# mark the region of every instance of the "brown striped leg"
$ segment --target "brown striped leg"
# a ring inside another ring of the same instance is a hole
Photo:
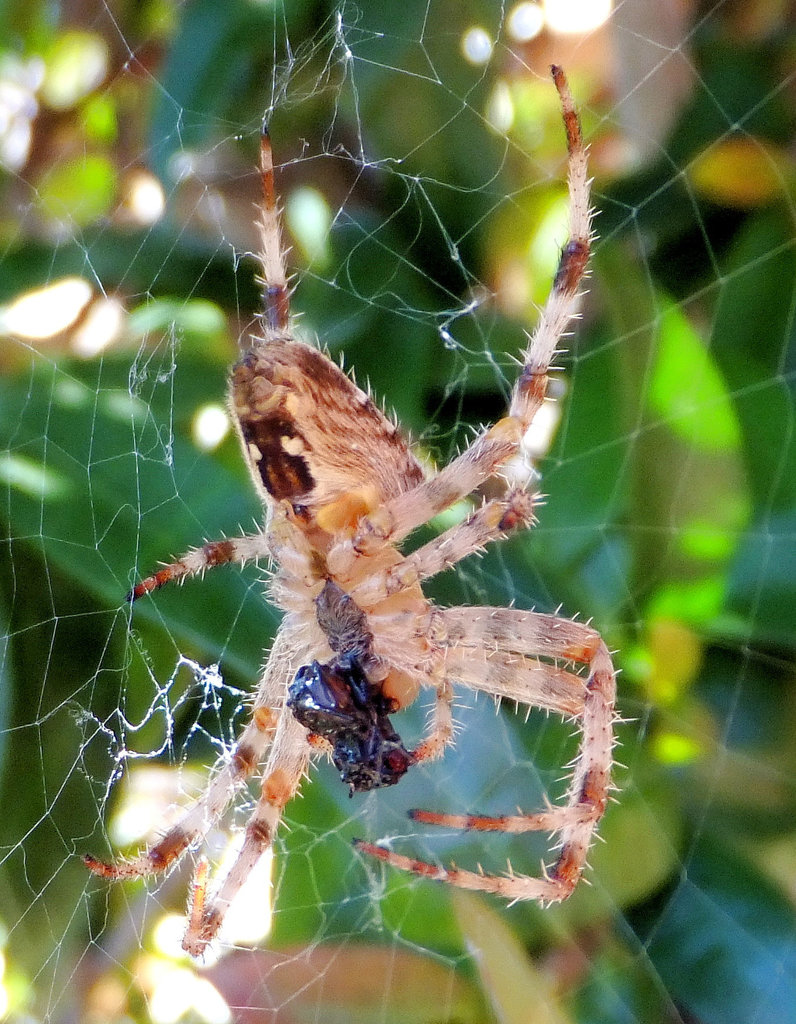
[[[260,165],[262,196],[257,224],[260,236],[261,250],[259,255],[263,276],[263,324],[266,341],[273,337],[284,337],[289,327],[289,288],[284,263],[284,254],[281,239],[280,214],[275,187],[272,148],[267,128],[263,125],[260,144]]]
[[[551,290],[523,358],[523,368],[514,387],[508,415],[476,439],[474,444],[435,476],[392,500],[384,511],[363,521],[357,543],[363,551],[385,539],[395,543],[459,499],[468,495],[518,451],[522,440],[546,394],[549,369],[558,344],[578,310],[581,284],[587,268],[591,244],[590,182],[588,178],[587,149],[583,142],[580,123],[564,73],[560,67],[552,66],[551,72],[560,97],[568,150],[569,236],[563,248]]]
[[[354,543],[358,551],[366,551],[386,540],[392,544],[398,543],[415,529],[471,493],[495,472],[518,451],[524,431],[520,422],[507,416],[478,437],[469,448],[434,476],[388,502],[383,510],[363,519]]]
[[[232,867],[213,896],[208,901],[206,879],[200,887],[194,887],[193,900],[189,915],[189,926],[183,941],[183,948],[194,957],[201,956],[210,942],[216,937],[229,907],[245,881],[261,857],[272,845],[285,806],[296,793],[309,765],[312,749],[307,740],[306,731],[290,713],[280,717],[275,738],[263,776],[261,796],[246,827],[243,845]]]
[[[523,489],[515,489],[504,498],[487,501],[463,521],[451,527],[403,559],[393,570],[368,576],[350,590],[352,598],[363,607],[369,608],[418,581],[429,578],[453,566],[466,557],[481,550],[489,543],[504,537],[513,530],[530,527],[534,521],[535,496]]]
[[[251,719],[226,761],[203,794],[176,825],[171,828],[160,840],[132,859],[106,863],[86,854],[83,859],[88,868],[95,874],[112,879],[130,879],[163,872],[189,847],[199,843],[222,814],[244,782],[249,778],[260,762],[275,733],[278,713],[275,709],[281,706],[287,681],[295,670],[295,639],[292,633],[283,629],[277,634],[267,667],[254,702]]]
[[[190,550],[178,559],[162,568],[137,584],[126,596],[127,601],[132,602],[149,593],[171,582],[181,582],[189,576],[203,573],[209,569],[225,564],[234,563],[242,565],[249,561],[270,556],[266,534],[255,534],[249,536],[206,543],[200,547]]]
[[[494,695],[509,697],[527,705],[544,707],[579,719],[583,738],[565,805],[535,814],[492,817],[477,815],[452,815],[423,811],[412,812],[415,820],[446,827],[505,832],[549,831],[557,834],[560,852],[554,866],[538,878],[514,874],[510,867],[505,877],[432,865],[362,841],[354,842],[357,848],[391,866],[468,889],[489,892],[513,901],[533,899],[546,904],[566,899],[574,889],[584,869],[591,841],[607,804],[612,763],[615,686],[615,675],[609,652],[601,640],[594,646],[590,638],[595,632],[574,622],[565,627],[562,621],[561,633],[550,645],[553,650],[572,651],[571,637],[580,633],[578,643],[590,670],[586,680],[556,667],[502,651],[487,654],[480,664],[472,665],[473,648],[461,646],[455,649],[460,654],[447,660],[451,676]],[[538,615],[532,625],[540,627],[543,617]]]
[[[563,70],[554,65],[551,70],[561,101],[568,148],[569,236],[562,250],[552,288],[530,340],[525,356],[523,369],[513,390],[509,414],[527,428],[545,397],[548,380],[547,375],[558,344],[578,310],[581,284],[587,268],[591,246],[590,182],[588,178],[588,150],[583,142],[580,123]]]

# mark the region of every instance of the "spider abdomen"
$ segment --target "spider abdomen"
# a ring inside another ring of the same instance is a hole
[[[307,507],[312,514],[346,495],[360,491],[368,496],[367,505],[374,507],[421,483],[424,473],[397,427],[353,381],[322,352],[303,343],[281,338],[258,342],[233,368],[230,385],[231,403],[255,483],[270,501],[284,500]]]

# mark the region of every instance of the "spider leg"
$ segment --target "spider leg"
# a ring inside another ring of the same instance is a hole
[[[219,565],[234,563],[241,564],[270,555],[266,534],[255,534],[244,537],[211,542],[190,550],[179,558],[139,582],[127,595],[126,599],[131,602],[171,582],[181,582],[188,576],[200,574]]]
[[[578,717],[583,714],[585,697],[584,678],[563,668],[515,652],[487,651],[467,645],[449,649],[446,653],[446,674],[473,689],[494,697],[534,706],[568,716]]]
[[[550,70],[559,93],[568,146],[569,236],[562,250],[551,290],[523,358],[523,368],[513,390],[508,416],[480,435],[471,446],[436,475],[392,499],[380,514],[364,518],[356,543],[363,550],[386,539],[395,543],[461,498],[469,494],[517,452],[538,408],[545,399],[550,365],[558,343],[577,311],[581,285],[589,260],[592,233],[586,146],[583,142],[580,123],[564,73],[560,67],[554,66]]]
[[[425,737],[412,753],[412,762],[419,763],[429,760],[435,760],[442,756],[445,747],[453,741],[454,732],[452,712],[452,705],[454,693],[450,681],[446,680],[437,687],[436,698],[431,725]]]
[[[362,552],[387,540],[391,544],[399,543],[415,529],[472,492],[489,477],[518,450],[524,432],[517,421],[507,417],[479,436],[471,446],[433,477],[404,492],[385,504],[384,509],[362,520],[354,540],[355,547]]]
[[[505,607],[473,607],[459,606],[439,610],[444,627],[449,658],[457,658],[462,649],[468,649],[467,662],[474,658],[487,661],[502,652],[590,664],[601,643],[600,634],[590,626],[561,616]],[[532,699],[526,702],[522,695],[510,694],[511,698],[527,703],[535,703],[535,695],[527,694]]]
[[[521,703],[530,704],[577,717],[583,713],[585,693],[583,677],[538,659],[540,652],[552,659],[587,662],[600,644],[599,634],[587,626],[554,616],[501,608],[435,609],[435,632],[445,638],[445,677],[436,687],[436,699],[431,725],[427,735],[413,752],[414,762],[437,759],[453,740],[454,732],[452,714],[453,691],[450,680],[457,679],[474,689]],[[439,551],[429,551],[429,558],[420,560],[430,568]]]
[[[201,841],[220,817],[240,787],[256,768],[275,733],[278,715],[277,710],[284,697],[285,680],[290,678],[294,667],[296,644],[293,632],[283,629],[277,634],[269,661],[254,701],[251,719],[235,745],[228,760],[212,780],[203,794],[176,825],[169,829],[161,839],[133,859],[109,863],[84,854],[83,861],[93,873],[110,879],[130,879],[163,872],[182,855],[187,848]]]
[[[481,550],[490,542],[501,538],[517,529],[530,527],[535,521],[534,512],[535,496],[523,488],[510,490],[505,498],[494,499],[485,503],[466,519],[450,528],[408,556],[404,564],[414,570],[422,581],[451,567],[469,555]]]
[[[304,727],[290,714],[283,714],[280,718],[262,782],[261,795],[246,827],[243,845],[234,863],[215,894],[206,905],[206,885],[203,880],[194,888],[189,917],[189,925],[183,940],[183,948],[194,957],[201,956],[207,946],[216,936],[230,905],[260,858],[272,845],[285,806],[298,790],[301,780],[308,768],[312,751]]]
[[[289,325],[289,288],[284,263],[284,254],[281,242],[280,213],[275,189],[272,148],[267,127],[263,124],[260,142],[260,169],[262,196],[257,223],[261,245],[259,256],[262,269],[263,301],[263,317],[266,340],[286,335]]]
[[[351,589],[351,596],[362,606],[368,608],[400,591],[451,567],[469,555],[481,550],[489,543],[504,536],[515,529],[531,526],[534,521],[535,496],[522,488],[511,490],[506,497],[486,502],[463,521],[451,527],[403,559],[393,568],[383,573],[370,575]]]
[[[447,827],[515,833],[540,830],[558,833],[559,854],[555,864],[539,878],[513,874],[499,876],[433,865],[357,840],[356,848],[394,867],[465,888],[489,892],[511,900],[535,899],[543,903],[565,900],[574,889],[585,867],[589,846],[607,802],[612,761],[615,684],[615,674],[608,649],[593,629],[564,619],[508,609],[455,609],[440,611],[449,628],[449,647],[446,654],[446,672],[475,689],[579,718],[583,739],[565,804],[535,814],[494,817],[413,811],[414,820]],[[588,665],[589,674],[585,679],[549,663],[531,659],[533,655],[576,660]],[[473,627],[469,633],[463,631],[467,620]]]
[[[552,288],[526,350],[523,369],[514,387],[508,416],[523,424],[523,431],[528,427],[546,395],[549,368],[557,346],[577,311],[581,283],[585,274],[591,250],[591,211],[589,206],[588,149],[583,143],[579,118],[563,70],[555,65],[550,69],[560,96],[568,146],[569,236],[562,250]]]

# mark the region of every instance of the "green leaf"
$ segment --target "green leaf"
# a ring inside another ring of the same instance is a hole
[[[796,256],[788,210],[764,210],[748,220],[723,264],[724,285],[719,296],[712,333],[712,351],[730,390],[744,437],[745,469],[751,485],[756,509],[763,513],[796,507],[796,441],[793,430],[796,413],[793,388],[782,368],[792,365],[796,348],[796,324],[793,313],[793,282],[796,277]]]
[[[116,192],[117,174],[110,159],[100,154],[86,154],[77,159],[65,161],[50,172],[39,186],[41,208],[48,216],[80,227],[88,224],[109,211]]]
[[[649,389],[650,410],[666,420],[672,431],[691,445],[708,451],[719,452],[736,449],[740,441],[740,432],[733,409],[720,377],[710,358],[708,351],[682,310],[670,303],[659,316],[658,343]]]
[[[724,1024],[728,1021],[766,1020],[766,1024],[792,1024],[796,997],[796,932],[792,905],[764,876],[733,850],[703,836],[687,858],[683,878],[656,914],[645,951],[675,1001],[703,1024]]]

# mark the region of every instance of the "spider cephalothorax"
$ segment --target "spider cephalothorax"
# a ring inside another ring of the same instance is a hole
[[[321,351],[292,338],[269,137],[262,135],[261,162],[264,200],[260,222],[265,307],[261,334],[247,341],[248,349],[231,373],[230,404],[253,479],[266,508],[266,528],[256,535],[202,545],[136,585],[129,598],[135,599],[167,583],[224,563],[266,557],[276,566],[268,594],[285,613],[254,699],[251,721],[202,796],[160,840],[132,860],[109,864],[87,856],[88,867],[107,878],[136,877],[164,870],[189,846],[199,845],[244,782],[263,764],[260,796],[248,824],[237,861],[209,899],[203,873],[196,883],[184,947],[198,956],[217,933],[229,905],[259,857],[272,845],[284,808],[297,790],[315,752],[328,752],[352,792],[395,784],[413,764],[438,758],[452,739],[453,683],[578,720],[583,738],[565,803],[540,812],[493,817],[414,811],[413,819],[434,825],[511,832],[544,831],[557,835],[557,858],[540,876],[496,875],[426,864],[364,841],[357,848],[397,868],[515,900],[534,899],[546,904],[568,898],[581,876],[594,831],[606,807],[612,762],[615,674],[607,647],[595,629],[561,617],[511,608],[437,607],[423,596],[422,582],[511,531],[533,525],[535,500],[520,486],[481,504],[463,521],[405,556],[399,546],[412,531],[476,490],[521,451],[522,440],[545,397],[551,359],[574,314],[590,251],[591,227],[586,152],[564,73],[554,66],[553,77],[561,99],[569,154],[570,229],[549,297],[525,351],[507,414],[441,471],[427,477],[398,427]],[[436,694],[429,733],[412,751],[405,749],[388,716],[410,705],[423,687]]]

